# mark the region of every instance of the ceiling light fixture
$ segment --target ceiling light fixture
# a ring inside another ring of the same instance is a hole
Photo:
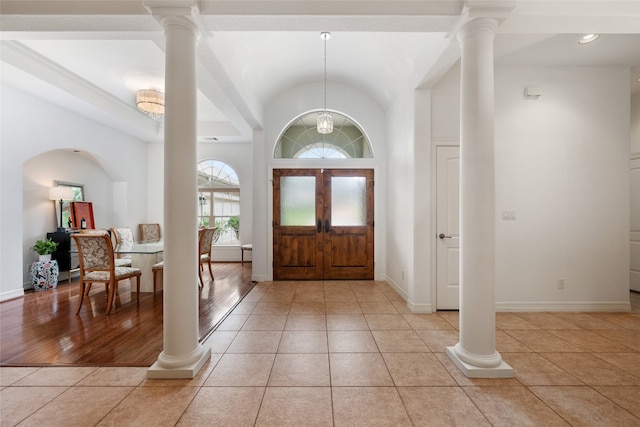
[[[318,116],[317,121],[317,132],[321,134],[330,134],[333,130],[333,118],[331,114],[327,112],[326,101],[326,92],[327,80],[326,76],[327,64],[327,53],[326,42],[331,36],[330,32],[321,32],[320,36],[324,41],[324,111]]]
[[[139,90],[136,95],[136,104],[139,110],[148,115],[154,120],[157,121],[164,116],[164,93],[161,92],[155,89],[148,89],[144,90]]]
[[[587,34],[580,38],[578,42],[580,44],[587,44],[592,42],[598,39],[599,38],[599,34]]]

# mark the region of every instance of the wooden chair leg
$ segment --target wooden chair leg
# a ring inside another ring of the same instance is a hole
[[[212,270],[212,264],[210,260],[208,263],[208,266],[209,270],[212,280],[215,280]]]
[[[202,273],[202,268],[200,268],[198,269],[199,281],[199,287],[203,287],[204,286],[203,282]],[[199,266],[202,267],[202,265]]]
[[[140,283],[141,275],[137,275],[136,277],[137,281],[136,285],[137,291],[136,290],[137,296],[137,300],[139,303],[140,287]],[[155,292],[155,289],[154,290]]]
[[[156,293],[157,283],[157,275],[159,271],[160,270],[153,270],[153,291],[154,295]]]
[[[76,315],[78,315],[80,311],[84,299],[85,293],[85,284],[83,280],[81,278],[80,287],[79,298],[76,313]]]
[[[106,314],[109,315],[110,313],[114,298],[115,290],[116,286],[117,288],[117,283],[111,283],[109,287],[109,291],[108,295],[107,304]]]

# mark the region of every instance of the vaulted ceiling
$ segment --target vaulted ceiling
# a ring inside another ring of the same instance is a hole
[[[463,1],[373,0],[319,1],[177,0],[198,6],[197,22],[204,31],[198,47],[198,135],[200,140],[250,141],[252,131],[262,128],[264,111],[273,97],[289,88],[304,84],[321,82],[323,77],[323,41],[319,38],[320,31],[332,31],[332,37],[327,43],[327,78],[329,82],[356,87],[385,109],[400,96],[416,88],[432,86],[459,59],[458,44],[452,35],[467,10]],[[68,109],[147,141],[162,141],[161,126],[135,109],[135,94],[138,89],[164,87],[164,38],[161,26],[144,6],[154,2],[107,0],[64,1],[50,0],[1,0],[0,5],[1,81]],[[630,92],[640,90],[640,1],[510,1],[493,1],[513,8],[502,24],[494,41],[497,66],[616,66],[635,67],[630,80]],[[578,36],[592,32],[602,33],[600,39],[589,45],[577,45]],[[476,0],[466,2],[467,6],[484,2]]]

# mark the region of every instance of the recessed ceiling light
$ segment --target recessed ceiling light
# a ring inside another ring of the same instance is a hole
[[[598,39],[599,38],[599,34],[587,34],[580,38],[578,42],[580,44],[585,44],[590,43]]]

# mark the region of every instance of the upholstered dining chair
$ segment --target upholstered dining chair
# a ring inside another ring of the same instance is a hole
[[[136,278],[137,299],[139,302],[141,269],[126,267],[116,267],[114,258],[114,254],[110,236],[103,234],[77,234],[71,235],[76,242],[78,250],[80,267],[80,292],[76,315],[79,314],[85,295],[88,294],[93,283],[104,283],[107,294],[107,300],[106,315],[110,313],[113,304],[116,291],[119,282],[125,279]]]
[[[120,228],[112,228],[110,229],[115,240],[116,245],[123,243],[132,243],[135,241],[133,233],[128,227],[124,227]]]
[[[212,269],[212,262],[211,255],[213,239],[216,230],[215,226],[214,228],[204,228],[199,230],[199,241],[198,245],[199,266],[198,271],[200,283],[200,287],[204,286],[202,275],[203,265],[206,263],[208,267],[212,280],[215,280],[214,275]]]
[[[141,242],[150,241],[157,241],[161,239],[161,229],[160,224],[139,224],[140,240]]]
[[[81,234],[104,235],[108,235],[113,246],[116,242],[111,238],[111,234],[109,230],[105,229],[86,229],[80,231]],[[114,260],[117,267],[132,267],[132,260],[128,258],[115,258]]]

